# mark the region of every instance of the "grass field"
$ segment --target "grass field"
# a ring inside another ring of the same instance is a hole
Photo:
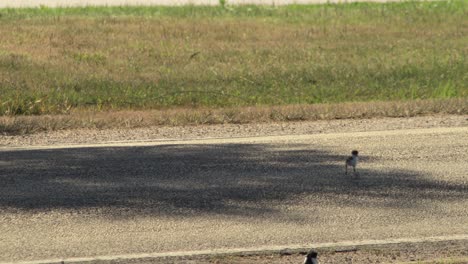
[[[48,8],[22,9],[0,9],[0,116],[67,114],[78,111],[195,109],[214,109],[339,103],[346,102],[364,102],[428,100],[447,100],[468,97],[468,14],[466,1],[455,0],[440,2],[412,2],[379,4],[359,3],[337,5],[241,6],[125,7]],[[467,113],[465,106],[455,111]]]

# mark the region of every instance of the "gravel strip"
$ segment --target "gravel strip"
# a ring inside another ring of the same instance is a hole
[[[189,139],[220,138],[265,136],[331,133],[375,131],[422,128],[449,127],[457,127],[468,126],[468,115],[441,115],[439,116],[431,116],[403,118],[359,119],[320,121],[296,122],[245,124],[208,125],[173,127],[155,127],[131,129],[81,129],[47,132],[21,136],[0,136],[0,147],[51,145],[72,144],[96,144],[109,142],[174,140]]]
[[[350,248],[332,248],[317,250],[319,254],[318,261],[322,264],[333,264],[358,263],[362,264],[381,263],[418,263],[422,264],[427,263],[448,263],[455,264],[468,263],[468,240],[460,241],[448,241],[427,243],[407,243],[399,244],[367,246]],[[224,256],[200,259],[167,260],[165,263],[217,263],[258,264],[266,264],[303,263],[305,252],[295,253],[291,254],[286,251],[278,254],[242,256]],[[140,263],[150,263],[144,261]]]

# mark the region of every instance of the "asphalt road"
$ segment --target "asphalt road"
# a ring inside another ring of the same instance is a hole
[[[468,127],[457,127],[369,132],[183,141],[170,141],[88,146],[72,146],[21,148],[0,148],[0,262],[6,262],[105,255],[290,245],[373,239],[381,239],[460,235],[468,235]],[[352,149],[359,149],[361,156],[358,178],[344,175],[344,161]]]

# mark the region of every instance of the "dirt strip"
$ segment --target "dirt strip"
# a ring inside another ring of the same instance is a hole
[[[468,115],[438,115],[436,116],[428,116],[404,118],[355,119],[322,121],[243,124],[206,125],[175,127],[157,127],[125,129],[80,129],[48,132],[19,136],[12,136],[0,135],[0,147],[25,146],[74,144],[93,144],[106,142],[176,140],[189,139],[218,138],[293,135],[320,134],[350,132],[376,131],[391,130],[425,128],[448,127],[461,127],[468,126]]]
[[[411,263],[426,264],[432,263],[459,264],[464,264],[468,263],[468,240],[462,240],[460,241],[447,241],[416,243],[408,243],[377,245],[369,245],[350,247],[334,247],[317,249],[318,254],[318,260],[320,264],[348,264],[357,263],[362,264],[385,263],[390,263],[407,264]],[[197,259],[190,258],[173,260],[168,260],[160,263],[219,263],[254,264],[273,264],[296,263],[303,263],[307,251],[296,252],[285,251],[274,253],[276,254],[256,255],[222,256],[217,256],[209,258]],[[144,264],[150,262],[140,262]]]
[[[103,263],[107,262],[118,263],[232,263],[298,263],[310,249],[320,252],[321,263],[351,263],[360,260],[356,263],[374,263],[382,261],[399,261],[423,261],[448,258],[462,260],[468,260],[468,235],[458,235],[454,236],[385,240],[351,241],[332,243],[320,243],[307,247],[303,245],[299,246],[294,245],[273,247],[197,251],[187,252],[176,252],[123,255],[89,257],[85,258],[53,259],[19,262],[12,262],[16,264],[70,263]]]

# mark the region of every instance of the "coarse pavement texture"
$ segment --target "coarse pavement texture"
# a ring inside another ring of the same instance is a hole
[[[157,252],[166,252],[308,244],[341,241],[464,235],[468,234],[468,126],[458,126],[346,133],[342,132],[321,134],[149,142],[65,147],[1,147],[0,152],[0,262],[5,262]],[[344,161],[352,149],[360,150],[359,176],[344,175]]]

